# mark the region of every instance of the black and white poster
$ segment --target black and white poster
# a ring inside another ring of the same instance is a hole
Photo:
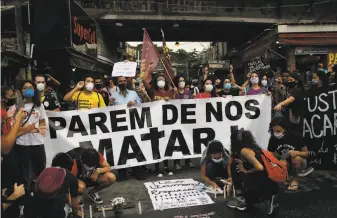
[[[198,190],[199,182],[192,179],[178,179],[174,180],[164,180],[152,182],[148,182],[144,184],[146,187],[153,205],[154,210],[162,210],[176,208],[196,206],[205,205],[214,203],[208,194],[204,191]]]
[[[268,129],[271,117],[271,96],[260,95],[262,96],[245,96],[207,99],[160,101],[153,102],[131,107],[124,105],[86,110],[59,112],[48,112],[48,134],[45,140],[45,147],[47,155],[47,162],[50,163],[54,155],[59,152],[65,152],[77,147],[94,148],[102,153],[112,168],[117,169],[155,163],[170,159],[182,159],[200,157],[208,142],[214,139],[220,140],[226,149],[230,149],[230,136],[232,127],[244,128],[251,131],[261,147],[266,148],[270,136]]]
[[[309,159],[309,164],[318,169],[331,170],[337,170],[337,87],[331,87],[327,89],[314,89],[307,91],[305,99],[306,104],[303,125],[303,135],[310,152]]]

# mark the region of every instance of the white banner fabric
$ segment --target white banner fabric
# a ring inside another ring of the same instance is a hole
[[[47,156],[47,166],[49,166],[54,155],[60,152],[66,152],[77,147],[95,148],[103,154],[113,169],[117,169],[155,163],[168,159],[180,159],[200,157],[208,142],[214,139],[220,140],[226,149],[230,150],[230,142],[231,128],[243,128],[251,131],[261,148],[267,148],[270,135],[268,131],[271,115],[271,97],[264,95],[246,96],[220,98],[162,101],[146,103],[129,108],[125,105],[114,106],[83,111],[47,112],[49,126],[47,135],[45,139],[45,148]]]

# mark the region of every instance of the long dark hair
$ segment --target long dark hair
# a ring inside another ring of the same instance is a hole
[[[240,155],[241,150],[244,148],[248,148],[256,152],[259,152],[261,149],[258,144],[257,144],[255,139],[251,132],[243,129],[238,129],[240,130],[236,130],[232,131],[231,138],[231,152],[234,158],[235,157],[239,157]]]
[[[327,74],[323,71],[316,71],[315,73],[319,79],[320,79],[322,83],[322,87],[328,87],[329,82],[329,78]]]
[[[252,72],[249,78],[248,83],[249,83],[248,86],[251,87],[252,85],[251,81],[250,81],[252,74],[257,74],[259,80],[258,83],[259,86],[262,87],[261,81],[262,81],[263,76],[260,76],[262,75],[257,72]]]
[[[273,133],[273,127],[276,126],[280,126],[284,129],[286,133],[291,135],[293,136],[297,136],[301,137],[301,134],[294,131],[290,128],[290,124],[288,120],[284,117],[277,116],[272,119],[269,126],[269,132],[271,133],[272,137],[274,136]]]
[[[208,78],[204,80],[203,85],[203,91],[206,91],[204,89],[206,81],[210,80],[211,81],[212,81],[213,88],[211,92],[211,97],[217,97],[215,85],[214,87],[213,82],[211,78]]]
[[[158,89],[157,82],[157,78],[160,76],[164,77],[165,81],[165,83],[164,90],[168,91],[169,89],[169,83],[165,75],[161,73],[157,74],[156,74],[152,80],[152,88],[153,90],[157,90]]]
[[[39,92],[37,90],[36,85],[33,81],[29,80],[25,80],[25,82],[24,80],[20,86],[20,92],[22,96],[23,100],[25,97],[23,96],[22,89],[26,83],[30,83],[34,88],[34,91],[35,93],[32,99],[33,103],[36,107],[40,107],[41,105],[41,101]]]
[[[180,78],[184,78],[184,79],[186,82],[185,78],[181,75],[177,75],[179,76],[176,76],[173,80],[174,85],[178,88],[179,88],[179,82]],[[185,87],[187,84],[185,81]]]

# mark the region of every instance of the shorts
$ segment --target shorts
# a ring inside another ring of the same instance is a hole
[[[95,187],[97,184],[97,182],[95,182],[88,178],[78,178],[86,184],[86,187]]]

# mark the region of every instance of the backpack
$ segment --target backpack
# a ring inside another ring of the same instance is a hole
[[[276,158],[273,154],[273,153],[267,150],[261,150],[261,158],[264,165],[269,179],[275,182],[279,183],[284,182],[287,180],[288,174],[287,166]]]
[[[39,176],[36,181],[36,185],[35,187],[36,193],[42,197],[51,198],[57,197],[60,193],[59,192],[64,182],[66,175],[66,170],[61,168],[54,167],[50,167],[43,170]]]

